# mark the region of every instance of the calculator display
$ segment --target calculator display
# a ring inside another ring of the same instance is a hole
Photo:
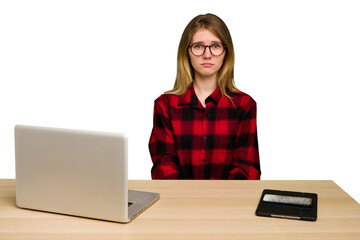
[[[300,197],[283,195],[269,194],[265,194],[263,198],[263,201],[268,203],[279,204],[291,205],[295,206],[304,207],[311,207],[312,203],[312,199],[307,197]]]

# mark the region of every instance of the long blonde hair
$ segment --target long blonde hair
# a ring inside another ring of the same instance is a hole
[[[184,94],[194,79],[194,70],[189,60],[188,49],[194,34],[201,29],[206,29],[212,32],[215,36],[219,38],[226,47],[224,62],[217,75],[217,84],[222,94],[228,97],[227,90],[231,92],[237,90],[234,83],[234,52],[232,40],[230,33],[225,23],[220,18],[213,14],[199,15],[192,19],[186,27],[183,33],[178,47],[177,64],[177,73],[175,83],[173,89],[165,93],[170,94],[180,95]]]

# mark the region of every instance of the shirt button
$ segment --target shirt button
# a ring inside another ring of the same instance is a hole
[[[204,159],[201,161],[206,162],[206,160]]]
[[[204,136],[205,141],[207,138],[207,136]]]

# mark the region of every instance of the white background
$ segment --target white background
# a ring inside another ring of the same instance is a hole
[[[358,82],[360,78],[360,1],[332,0],[270,1],[123,1],[65,1],[14,1],[0,1],[0,178],[15,178],[15,170],[13,128],[15,124],[22,124],[116,132],[126,132],[129,136],[129,179],[150,179],[151,161],[147,146],[152,126],[153,101],[163,92],[172,88],[176,72],[176,55],[180,37],[187,23],[196,15],[211,12],[221,17],[229,27],[235,47],[235,81],[238,88],[252,96],[258,102],[258,132],[262,173],[262,179],[280,179],[333,180],[360,203],[359,176],[360,96]]]

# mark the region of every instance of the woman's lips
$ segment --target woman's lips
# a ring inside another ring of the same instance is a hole
[[[215,64],[209,63],[202,63],[201,65],[205,67],[210,67],[214,65]]]

